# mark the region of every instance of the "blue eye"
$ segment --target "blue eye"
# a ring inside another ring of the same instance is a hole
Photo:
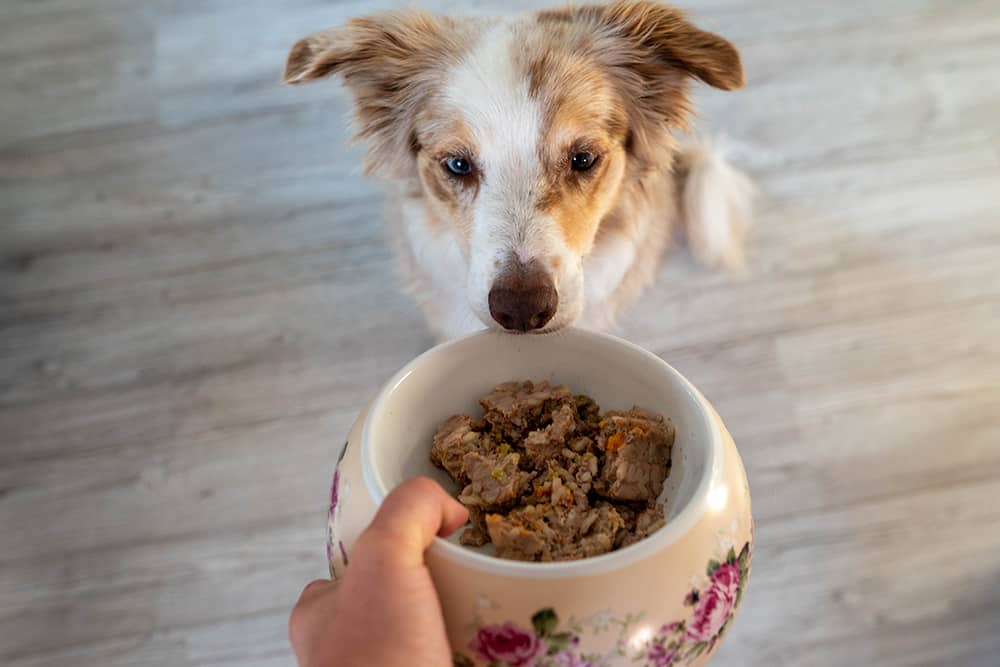
[[[467,176],[472,172],[473,168],[472,164],[468,159],[461,157],[451,157],[446,160],[444,164],[448,171],[457,176]]]

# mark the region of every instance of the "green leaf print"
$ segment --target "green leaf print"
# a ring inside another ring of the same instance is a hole
[[[537,635],[545,637],[553,633],[558,625],[558,616],[552,608],[546,608],[537,612],[532,616],[531,621],[533,627]]]
[[[567,632],[563,632],[550,635],[547,639],[550,655],[568,649],[573,635]]]

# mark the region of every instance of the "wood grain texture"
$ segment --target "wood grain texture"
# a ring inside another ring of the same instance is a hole
[[[0,663],[7,665],[287,665],[292,661],[285,633],[288,609],[306,581],[323,574],[324,498],[339,444],[360,405],[392,372],[432,342],[416,308],[400,291],[380,223],[380,191],[359,175],[360,149],[347,146],[346,99],[336,84],[290,89],[277,85],[286,50],[299,36],[391,2],[14,0],[0,5],[0,447]],[[758,545],[745,606],[715,664],[759,667],[996,665],[1000,640],[1000,262],[1000,8],[994,0],[895,0],[863,2],[705,0],[689,6],[703,25],[732,38],[744,53],[749,87],[734,95],[701,89],[702,130],[727,134],[736,160],[752,172],[762,194],[745,277],[704,273],[681,251],[671,257],[655,286],[622,322],[621,333],[659,353],[703,388],[730,426],[745,458],[754,494]],[[532,8],[535,2],[470,3],[467,12],[484,13]]]

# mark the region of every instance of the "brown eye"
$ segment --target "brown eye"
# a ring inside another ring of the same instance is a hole
[[[582,151],[574,154],[571,159],[571,168],[575,171],[583,172],[592,168],[597,161],[598,156],[590,152]]]

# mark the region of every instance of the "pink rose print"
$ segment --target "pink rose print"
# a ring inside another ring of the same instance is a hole
[[[660,635],[668,635],[673,633],[678,630],[682,626],[681,622],[675,622],[661,626],[659,632]]]
[[[503,663],[512,667],[534,667],[539,659],[546,653],[546,645],[532,632],[524,630],[509,622],[502,625],[494,625],[481,628],[469,646],[478,656],[487,661]]]
[[[679,654],[679,647],[668,648],[662,644],[657,643],[650,646],[646,656],[652,667],[671,667],[676,664]]]
[[[330,496],[329,513],[333,514],[337,507],[339,498],[339,479],[340,473],[338,464],[335,470],[331,486]]]
[[[688,667],[701,658],[711,655],[740,601],[749,572],[751,543],[747,542],[739,553],[730,546],[724,560],[710,560],[705,571],[708,581],[703,589],[691,589],[683,602],[690,607],[691,618],[661,624],[656,633],[633,651],[627,649],[627,640],[641,615],[628,614],[624,619],[614,618],[619,634],[614,648],[603,653],[582,650],[581,632],[586,632],[578,622],[561,623],[555,608],[547,607],[539,610],[531,618],[532,630],[526,630],[511,622],[481,627],[469,645],[476,657],[493,667],[606,667],[626,662],[634,667]],[[453,667],[473,667],[476,663],[468,656],[456,652]]]
[[[338,574],[334,565],[334,549],[335,536],[333,532],[335,515],[339,500],[339,479],[340,473],[338,464],[335,468],[334,474],[331,485],[330,496],[330,501],[328,513],[326,551],[328,564],[329,562],[330,574],[332,579],[338,579]],[[341,552],[343,555],[343,547],[341,543]],[[344,561],[346,566],[346,555]]]
[[[717,567],[711,576],[708,588],[700,595],[692,618],[687,627],[686,639],[693,642],[710,641],[714,639],[729,618],[733,608],[741,581],[741,574],[739,564],[734,562],[728,562]]]

